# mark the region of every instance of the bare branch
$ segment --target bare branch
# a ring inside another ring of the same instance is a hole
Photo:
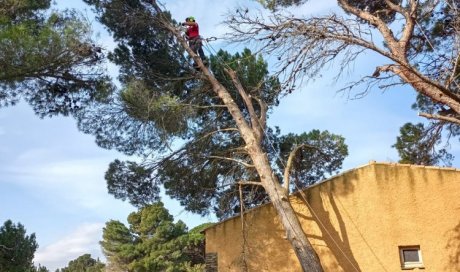
[[[262,42],[261,50],[267,54],[278,57],[278,63],[277,76],[286,75],[283,81],[285,85],[284,88],[289,90],[299,77],[305,74],[312,79],[325,65],[331,62],[341,54],[345,57],[342,61],[341,70],[352,61],[367,48],[395,61],[391,53],[371,42],[372,32],[368,29],[363,28],[355,20],[345,19],[335,15],[324,18],[315,18],[301,19],[275,14],[269,25],[258,18],[252,18],[248,16],[234,16],[227,24],[235,31],[234,35],[229,34],[229,38],[234,42],[249,40]]]
[[[227,132],[231,131],[235,132],[239,132],[240,131],[236,128],[222,128],[224,129],[219,129],[215,131],[210,132],[202,136],[196,141],[200,141],[217,133],[223,132]]]
[[[264,185],[260,182],[254,181],[240,181],[236,184],[243,185],[247,185],[258,186],[262,186]]]
[[[284,173],[284,187],[288,195],[289,193],[289,187],[290,183],[289,179],[290,173],[292,166],[293,161],[297,153],[303,146],[304,145],[298,145],[292,150],[288,158]]]
[[[454,66],[452,70],[452,72],[446,84],[446,88],[449,88],[450,84],[460,77],[460,73],[458,71],[458,66],[460,63],[460,53],[458,53],[457,56],[454,61]]]
[[[232,161],[240,164],[244,166],[245,167],[250,168],[254,168],[254,165],[250,164],[247,163],[236,159],[226,157],[216,156],[208,156],[208,158],[211,158],[225,160]]]
[[[255,132],[259,143],[262,139],[263,130],[261,130],[261,127],[259,123],[259,119],[256,113],[250,97],[242,85],[236,74],[236,72],[229,68],[224,68],[225,72],[229,75],[232,80],[233,84],[237,89],[245,104],[248,110],[251,121],[251,125]]]
[[[317,149],[317,147],[305,144],[300,144],[302,145],[297,145],[291,152],[289,156],[285,167],[284,174],[284,187],[287,193],[288,194],[289,194],[290,178],[290,173],[292,169],[293,163],[298,151],[302,149],[307,147],[309,148],[313,148]]]
[[[460,125],[460,119],[456,117],[433,114],[425,113],[421,112],[423,113],[419,113],[418,115],[426,118],[431,119],[443,121],[447,121],[455,124]]]
[[[384,38],[388,43],[389,47],[392,48],[396,46],[396,39],[393,34],[392,32],[383,20],[373,15],[368,12],[355,8],[350,5],[347,0],[338,0],[338,1],[346,11],[347,11],[364,20],[365,20],[374,26],[380,31]]]
[[[399,5],[396,4],[389,0],[384,0],[386,4],[390,9],[399,13],[403,15],[404,15],[408,12],[406,10]]]
[[[278,59],[276,76],[284,76],[283,83],[283,89],[289,93],[296,87],[296,83],[318,76],[324,67],[340,57],[341,61],[338,76],[365,50],[373,51],[387,58],[393,62],[392,66],[378,68],[377,73],[384,72],[397,75],[404,82],[409,84],[420,93],[431,98],[435,102],[445,104],[460,114],[460,96],[451,89],[458,81],[452,80],[446,75],[451,69],[449,59],[436,51],[432,53],[418,54],[411,51],[411,45],[414,38],[415,27],[420,14],[425,14],[420,9],[416,0],[409,0],[407,9],[389,0],[385,0],[389,8],[403,15],[405,20],[402,33],[398,41],[386,22],[369,12],[354,7],[346,0],[339,0],[340,5],[348,12],[355,15],[359,19],[368,22],[378,30],[383,37],[386,47],[377,46],[373,38],[373,29],[355,18],[349,19],[334,14],[326,17],[301,19],[276,13],[267,19],[260,16],[252,17],[245,13],[238,13],[226,22],[235,33],[229,35],[230,39],[236,42],[254,41],[261,45],[260,51]],[[362,79],[371,79],[370,85],[380,85],[375,81],[383,78],[377,77],[366,77]],[[458,42],[454,42],[454,48],[453,52],[458,52]],[[385,89],[398,83],[383,85]],[[429,61],[423,64],[424,56]],[[427,37],[422,37],[421,42],[426,41]],[[426,6],[432,10],[433,6]],[[424,34],[424,29],[419,30]],[[457,57],[458,53],[452,57]]]
[[[14,250],[14,247],[8,247],[4,245],[0,244],[0,248],[2,248],[6,250],[11,250],[9,251]]]
[[[403,50],[401,57],[404,56],[405,61],[407,62],[407,52],[410,46],[410,41],[412,37],[417,20],[417,15],[416,11],[418,6],[418,1],[416,1],[410,0],[409,3],[410,1],[409,11],[407,11],[403,9],[399,6],[397,6],[403,10],[401,11],[404,16],[406,21],[400,41],[400,45]],[[386,0],[386,2],[390,2],[391,4],[391,1]]]
[[[259,98],[254,98],[258,103],[260,107],[260,114],[259,121],[260,129],[262,132],[263,133],[265,131],[266,127],[267,114],[268,106],[266,102]]]

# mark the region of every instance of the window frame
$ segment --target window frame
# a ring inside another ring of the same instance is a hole
[[[401,264],[401,268],[404,270],[409,269],[420,268],[424,268],[423,260],[422,258],[421,249],[419,245],[413,245],[411,246],[399,246],[399,252]],[[404,250],[408,250],[417,251],[419,261],[417,262],[413,262],[405,261],[404,254]]]

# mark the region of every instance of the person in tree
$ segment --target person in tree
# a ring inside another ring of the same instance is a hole
[[[187,26],[187,29],[185,33],[190,47],[193,51],[195,53],[199,55],[205,65],[207,64],[207,59],[202,48],[202,39],[200,35],[199,34],[199,26],[194,17],[192,16],[188,16],[182,24],[183,26]],[[196,67],[196,62],[195,65]]]

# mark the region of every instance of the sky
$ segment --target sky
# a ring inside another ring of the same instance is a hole
[[[129,213],[135,210],[132,206],[114,198],[107,193],[104,175],[109,163],[115,159],[125,157],[117,152],[98,148],[92,136],[78,132],[74,119],[61,117],[39,119],[27,104],[21,103],[13,107],[0,108],[0,224],[8,219],[23,224],[29,234],[35,232],[39,246],[34,260],[52,270],[66,266],[69,261],[87,253],[103,258],[99,243],[105,222],[113,219],[125,222]],[[349,156],[344,160],[343,171],[365,164],[372,160],[391,162],[398,162],[397,151],[392,148],[401,127],[406,122],[423,122],[410,107],[415,98],[415,92],[408,88],[393,88],[384,92],[375,89],[362,99],[349,99],[349,95],[336,92],[347,82],[372,73],[381,59],[371,54],[362,56],[339,81],[333,81],[333,71],[325,71],[321,78],[302,86],[292,94],[282,99],[280,106],[271,114],[269,125],[280,127],[282,133],[299,133],[313,129],[327,130],[345,137],[349,150]],[[252,9],[257,5],[241,0],[212,1],[208,0],[178,1],[171,0],[163,2],[177,21],[189,16],[194,16],[200,24],[201,34],[205,37],[221,37],[227,30],[220,24],[225,13],[240,5],[250,4]],[[202,218],[184,211],[175,201],[164,199],[166,206],[175,218],[183,220],[190,227],[215,219],[211,217]],[[311,12],[326,13],[335,6],[335,0],[323,0],[295,9],[295,13],[304,14]],[[114,46],[109,36],[97,22],[93,20],[93,26],[100,42],[109,50]],[[79,1],[57,0],[58,8],[73,8],[84,9],[89,18],[93,16],[89,8]],[[457,156],[452,166],[460,168],[460,145],[454,140],[449,151]],[[222,48],[231,51],[239,49],[232,45],[217,42],[211,46],[216,49]],[[110,73],[116,74],[116,66],[108,66]]]

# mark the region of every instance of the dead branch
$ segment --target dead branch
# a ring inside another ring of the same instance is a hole
[[[256,133],[256,136],[259,142],[261,142],[263,137],[263,130],[260,125],[259,122],[259,118],[257,115],[253,105],[250,97],[242,85],[236,74],[236,72],[229,68],[224,68],[225,72],[230,76],[234,85],[237,89],[245,104],[248,110],[251,121],[251,125],[254,129]]]
[[[290,173],[292,169],[293,165],[293,162],[299,150],[301,150],[303,148],[311,148],[318,149],[317,147],[305,144],[301,144],[294,147],[289,156],[285,167],[284,174],[284,187],[287,193],[288,194],[289,194],[290,178]]]
[[[259,182],[255,181],[241,181],[237,183],[240,185],[244,185],[259,186],[263,186],[263,184]]]
[[[245,167],[250,168],[254,168],[255,166],[251,164],[245,162],[232,158],[217,156],[208,156],[208,158],[211,158],[225,160],[232,161],[242,165]]]
[[[8,247],[4,245],[0,244],[0,248],[4,249],[5,250],[9,250],[10,251],[16,249],[13,247]]]
[[[423,112],[418,114],[419,116],[424,117],[428,119],[432,119],[441,121],[445,121],[459,125],[460,125],[460,119],[457,117],[447,116],[435,114],[423,113]]]
[[[388,66],[377,67],[373,77],[363,77],[359,84],[350,84],[351,88],[361,84],[368,84],[366,91],[375,86],[381,86],[385,89],[398,83],[380,84],[375,80],[384,80],[386,77],[379,77],[381,72],[397,75],[404,83],[409,84],[420,93],[431,98],[434,102],[443,104],[448,106],[460,114],[460,97],[453,89],[458,87],[456,79],[459,74],[451,74],[452,68],[458,65],[458,55],[459,45],[457,40],[452,43],[454,54],[450,58],[437,49],[420,54],[411,47],[413,39],[418,39],[422,42],[427,40],[424,34],[427,30],[420,28],[419,36],[414,36],[415,28],[418,19],[428,15],[428,10],[435,10],[440,1],[433,1],[420,8],[418,1],[410,0],[404,7],[389,0],[384,1],[390,9],[402,15],[402,31],[397,35],[393,34],[388,24],[377,16],[367,11],[356,8],[350,4],[348,0],[338,0],[343,9],[353,15],[352,18],[335,14],[323,17],[297,18],[276,12],[267,18],[259,15],[255,16],[245,13],[234,14],[226,23],[233,32],[228,35],[229,39],[235,42],[244,42],[253,41],[259,44],[258,51],[277,58],[276,75],[283,78],[283,89],[289,93],[296,87],[296,83],[318,76],[323,68],[337,59],[341,59],[338,75],[364,51],[374,51],[392,62]],[[376,33],[381,35],[386,46],[378,46],[373,40]]]

